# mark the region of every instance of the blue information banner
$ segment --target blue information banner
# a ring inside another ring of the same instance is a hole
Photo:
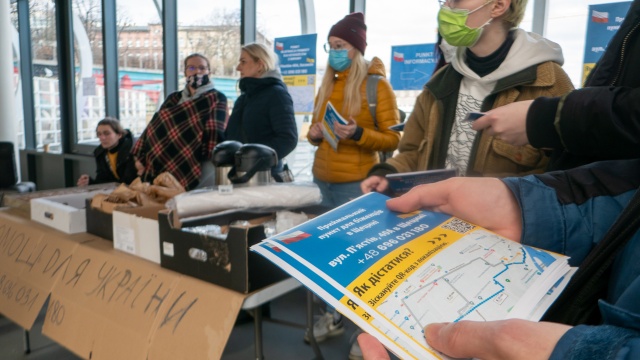
[[[435,68],[436,62],[436,58],[434,50],[436,44],[418,44],[414,45],[408,45],[392,46],[391,71],[391,83],[394,90],[421,90],[426,82],[428,81]]]
[[[316,50],[317,34],[308,34],[306,35],[278,38],[274,38],[274,50],[278,57],[283,78],[293,99],[294,107],[295,114],[311,114],[313,110],[314,99],[315,95],[316,73]]]
[[[631,2],[623,2],[593,5],[589,6],[583,67],[583,76],[582,81],[584,81],[599,59],[613,36],[618,30],[626,15],[630,6]]]

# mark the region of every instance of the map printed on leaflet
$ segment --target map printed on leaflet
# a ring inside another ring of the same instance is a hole
[[[516,243],[468,222],[440,213],[420,211],[405,214],[388,211],[385,203],[388,197],[377,193],[370,193],[287,231],[269,238],[251,248],[284,269],[366,331],[377,337],[388,348],[402,358],[441,359],[447,358],[429,348],[424,339],[424,327],[430,323],[466,320],[485,321],[515,318],[537,320],[559,294],[571,273],[565,256]]]

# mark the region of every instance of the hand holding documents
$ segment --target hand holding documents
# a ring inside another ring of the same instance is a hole
[[[449,178],[454,177],[458,174],[456,169],[438,169],[436,170],[429,170],[412,172],[388,174],[385,176],[389,184],[389,188],[393,193],[395,195],[400,195],[405,193],[415,186],[444,180]]]
[[[334,125],[335,123],[339,123],[347,125],[348,123],[336,110],[332,104],[328,101],[326,108],[325,114],[323,118],[322,125],[322,130],[325,140],[328,141],[332,148],[336,151],[338,146],[339,139],[336,135]]]
[[[422,210],[404,214],[390,211],[386,206],[387,197],[378,193],[369,193],[333,210],[251,247],[289,273],[368,333],[372,334],[390,350],[403,359],[446,359],[443,355],[430,348],[424,339],[423,329],[428,323],[466,320],[485,321],[512,318],[538,320],[564,287],[571,271],[565,256],[519,244],[480,227],[449,215]]]
[[[403,122],[404,123],[397,124],[389,127],[389,129],[400,132],[404,130],[405,123]]]

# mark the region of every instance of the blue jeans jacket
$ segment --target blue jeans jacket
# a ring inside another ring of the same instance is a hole
[[[569,255],[571,266],[578,266],[611,226],[619,214],[637,190],[639,178],[617,182],[607,178],[599,179],[597,172],[580,173],[578,169],[579,176],[573,177],[564,173],[556,173],[520,178],[508,178],[504,181],[514,194],[522,209],[523,215],[523,227],[521,243]],[[607,298],[600,300],[598,305],[604,322],[598,326],[577,326],[568,331],[557,344],[550,358],[557,359],[605,360],[610,359],[640,359],[640,233],[637,232],[617,256],[610,275]],[[640,161],[631,162],[613,162],[617,168],[622,163],[640,168]]]

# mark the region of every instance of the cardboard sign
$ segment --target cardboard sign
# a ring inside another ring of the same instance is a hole
[[[46,300],[50,296],[42,333],[83,358],[120,359],[128,358],[173,359],[181,358],[196,359],[220,358],[246,295],[179,274],[129,254],[114,250],[111,242],[86,233],[68,235],[13,215],[3,210],[0,214],[0,312],[24,328],[30,329]]]

